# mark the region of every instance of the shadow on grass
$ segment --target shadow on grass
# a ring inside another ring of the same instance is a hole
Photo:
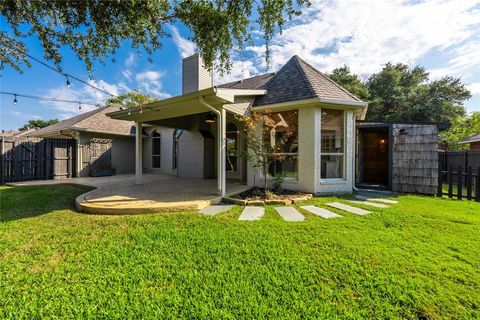
[[[11,187],[0,187],[0,222],[4,222],[26,218],[34,217],[50,213],[59,210],[75,210],[75,198],[80,195],[94,188],[66,185],[55,185],[53,186],[33,186]]]

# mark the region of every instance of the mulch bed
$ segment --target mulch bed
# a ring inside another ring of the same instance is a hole
[[[248,190],[232,196],[230,197],[226,197],[222,200],[232,203],[242,205],[254,205],[277,204],[283,204],[288,205],[290,204],[308,200],[312,197],[312,194],[288,190],[276,190],[278,191],[269,190],[265,191],[265,189],[259,188],[253,188]]]

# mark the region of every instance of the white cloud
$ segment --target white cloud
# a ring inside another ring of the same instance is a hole
[[[132,72],[128,69],[126,69],[122,71],[122,75],[129,81],[133,80],[132,79]]]
[[[161,99],[170,97],[171,95],[163,90],[162,85],[161,79],[165,73],[163,72],[151,70],[149,70],[136,74],[135,78],[140,89],[141,89],[146,93],[157,97]]]
[[[30,120],[34,119],[37,120],[42,119],[42,117],[38,115],[25,113],[23,112],[19,112],[14,110],[10,110],[10,113],[16,117],[20,119],[26,120]]]
[[[468,88],[473,96],[475,94],[480,94],[480,82],[475,82],[477,83],[473,83],[469,85],[468,84]]]
[[[277,69],[292,56],[297,54],[322,70],[327,71],[344,64],[350,66],[353,71],[360,74],[368,74],[378,71],[387,61],[413,63],[432,50],[442,51],[454,45],[461,44],[477,34],[480,21],[480,10],[474,8],[476,2],[470,0],[442,1],[438,0],[409,3],[402,1],[381,1],[343,0],[327,2],[323,1],[313,1],[312,6],[287,26],[281,35],[274,36],[271,46],[272,54],[271,61],[273,69]],[[246,48],[256,55],[257,62],[261,62],[264,56],[264,48],[260,46]],[[451,62],[466,65],[473,65],[467,58],[467,53],[473,55],[479,52],[465,47],[465,59]]]
[[[130,67],[134,65],[135,63],[135,55],[133,53],[129,53],[129,55],[125,61],[124,63],[126,67]]]
[[[179,52],[181,57],[184,58],[190,56],[194,54],[196,50],[196,46],[195,43],[181,36],[178,29],[174,26],[170,25],[169,27],[171,31],[172,36],[172,40],[173,40]]]
[[[232,62],[232,70],[227,74],[221,75],[214,71],[214,84],[221,84],[231,82],[237,80],[248,78],[255,75],[259,73],[259,71],[257,67],[253,61],[243,61],[234,59]]]

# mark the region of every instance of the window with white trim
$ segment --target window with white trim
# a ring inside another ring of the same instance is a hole
[[[160,168],[161,166],[161,136],[160,132],[156,131],[153,131],[151,135],[152,139],[152,168]]]
[[[344,178],[344,146],[345,138],[344,115],[344,110],[326,109],[321,109],[321,153],[320,157],[321,169],[321,179],[339,179]]]
[[[275,176],[279,175],[286,178],[298,178],[298,110],[280,112],[265,114],[264,119],[263,136],[264,146],[270,158],[268,173],[269,176]]]

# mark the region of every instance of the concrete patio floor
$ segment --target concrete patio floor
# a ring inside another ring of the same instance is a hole
[[[198,210],[220,202],[222,198],[217,191],[217,179],[202,180],[198,179],[182,179],[171,175],[153,174],[144,174],[144,183],[140,185],[135,185],[135,175],[122,175],[107,177],[90,177],[55,180],[47,180],[11,183],[10,186],[36,186],[65,184],[86,186],[96,188],[79,196],[76,200],[76,206],[79,211],[97,214],[130,214],[154,212],[170,212],[188,210]],[[249,189],[246,185],[228,181],[227,186],[227,196]]]

